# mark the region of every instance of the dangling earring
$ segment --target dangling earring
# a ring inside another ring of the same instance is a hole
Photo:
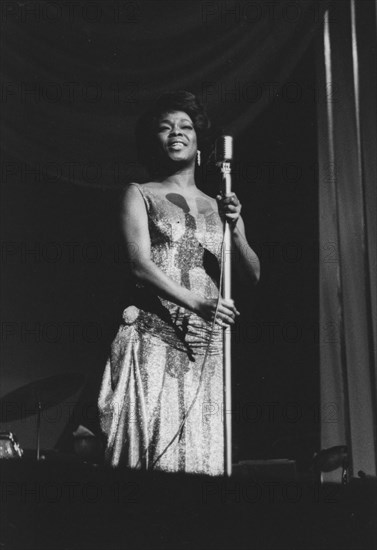
[[[199,150],[197,150],[197,165],[200,166],[201,164],[201,151]]]

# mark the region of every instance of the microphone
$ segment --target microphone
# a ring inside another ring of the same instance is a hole
[[[215,159],[216,165],[220,165],[223,163],[231,162],[233,159],[233,137],[228,135],[222,135],[216,140],[215,147]]]

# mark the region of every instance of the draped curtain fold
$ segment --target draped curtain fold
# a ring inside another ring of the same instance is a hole
[[[322,101],[318,101],[319,187],[320,219],[320,322],[322,338],[320,348],[321,395],[321,443],[323,448],[346,444],[349,450],[351,474],[356,475],[361,470],[370,475],[376,475],[376,318],[376,157],[377,145],[375,120],[377,95],[375,63],[376,57],[376,3],[368,1],[359,2],[349,0],[334,3],[325,15],[322,35],[318,39],[318,83]],[[329,479],[340,481],[339,471],[328,475]]]

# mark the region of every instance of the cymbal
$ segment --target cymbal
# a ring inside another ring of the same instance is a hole
[[[7,394],[0,399],[0,422],[7,422],[12,421],[32,416],[38,412],[38,404],[40,403],[41,410],[45,410],[58,404],[80,389],[84,383],[86,378],[83,374],[77,373],[65,373],[38,380],[23,386]]]

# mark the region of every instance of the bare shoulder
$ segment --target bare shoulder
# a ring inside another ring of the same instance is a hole
[[[129,183],[124,187],[121,199],[123,206],[130,205],[135,206],[142,205],[143,199],[139,187],[139,183]]]
[[[210,196],[202,191],[203,190],[198,189],[199,195],[200,196],[203,198],[204,198],[215,204],[217,203],[216,199],[215,198]]]
[[[214,209],[216,212],[218,208],[218,206],[216,198],[210,196],[202,191],[203,190],[198,189],[198,192],[197,197],[210,204],[212,209]]]
[[[154,192],[158,191],[162,187],[161,183],[154,181],[150,181],[142,184],[138,184],[136,185],[140,185],[141,188],[144,189]]]

